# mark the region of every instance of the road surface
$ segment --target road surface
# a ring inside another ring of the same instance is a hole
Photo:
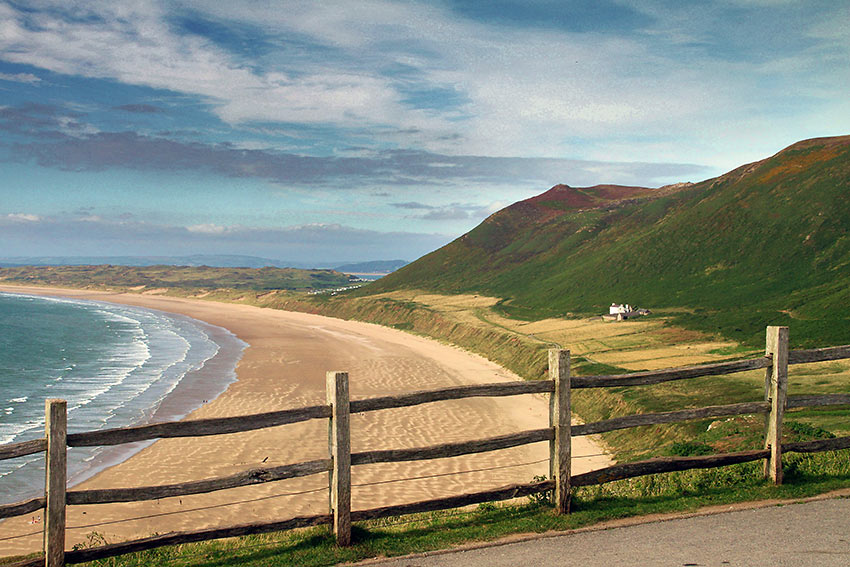
[[[850,497],[836,498],[680,518],[625,527],[577,532],[564,535],[546,536],[513,543],[500,543],[474,549],[406,557],[371,563],[385,567],[564,567],[568,566],[597,567],[639,566],[644,567],[724,566],[805,567],[850,567]]]

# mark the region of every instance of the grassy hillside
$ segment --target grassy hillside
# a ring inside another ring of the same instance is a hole
[[[0,283],[27,285],[44,285],[79,288],[121,288],[217,289],[224,288],[242,290],[304,290],[334,288],[349,285],[349,279],[347,275],[331,270],[303,270],[291,268],[228,268],[176,266],[150,266],[140,267],[105,265],[92,266],[49,266],[0,268]]]
[[[468,234],[373,284],[362,293],[377,293],[397,289],[424,289],[447,293],[484,293],[504,298],[501,308],[516,317],[534,318],[603,312],[612,301],[678,312],[674,322],[713,332],[753,345],[762,344],[765,324],[789,324],[796,330],[791,341],[798,347],[850,342],[850,289],[844,283],[850,272],[850,136],[802,141],[767,159],[741,167],[716,179],[655,190],[610,186],[580,189],[558,186],[540,196],[513,205],[493,215]]]

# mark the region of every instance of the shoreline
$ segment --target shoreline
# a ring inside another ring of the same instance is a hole
[[[237,379],[236,368],[247,345],[227,329],[184,315],[152,308],[119,304],[123,308],[144,311],[157,316],[173,320],[180,327],[189,325],[201,331],[216,347],[215,353],[195,368],[189,368],[172,388],[147,406],[136,406],[142,417],[129,423],[106,423],[105,429],[184,419],[204,404],[220,396]],[[73,487],[95,476],[104,470],[120,463],[154,442],[150,440],[128,444],[87,449],[92,453],[81,460],[69,461],[68,488]],[[21,291],[2,288],[0,294],[79,300],[95,305],[118,305],[96,299],[70,298],[66,295],[35,293],[31,290]],[[27,498],[39,496],[43,491],[43,487],[22,494]],[[69,415],[68,424],[70,433],[76,432],[73,416]],[[10,503],[14,500],[4,499],[1,503]]]
[[[0,285],[2,291],[99,300],[180,314],[227,329],[248,344],[236,368],[237,378],[221,395],[188,415],[193,418],[235,416],[324,403],[326,371],[350,371],[352,399],[455,385],[518,380],[516,376],[486,359],[451,346],[377,325],[259,307],[161,296]],[[67,547],[84,540],[94,530],[111,542],[158,533],[289,517],[326,511],[327,474],[185,497],[135,503],[74,506],[68,509]],[[122,462],[81,483],[81,489],[155,485],[220,476],[263,465],[271,466],[325,457],[327,443],[324,419],[226,436],[158,440]],[[405,448],[466,440],[544,427],[548,419],[548,402],[541,396],[519,396],[511,398],[474,398],[352,416],[352,449]],[[367,465],[353,468],[353,509],[446,496],[470,490],[528,481],[548,471],[548,447],[541,443],[495,452],[429,461]],[[0,547],[9,555],[40,549],[40,524],[28,524],[29,518],[12,518],[0,524]],[[598,445],[585,438],[574,440],[575,472],[604,466],[611,460]]]
[[[145,408],[151,413],[146,419],[131,425],[143,425],[160,422],[177,421],[185,419],[205,404],[214,400],[224,393],[234,381],[238,380],[236,369],[248,344],[242,341],[226,328],[214,325],[188,316],[150,308],[132,306],[186,322],[202,329],[218,347],[217,352],[198,367],[186,372],[173,389],[165,394],[154,408]],[[156,441],[151,440],[114,446],[105,447],[95,455],[87,468],[68,478],[68,487],[72,488],[96,476],[108,468],[122,463],[143,449]],[[69,417],[69,431],[72,424]]]

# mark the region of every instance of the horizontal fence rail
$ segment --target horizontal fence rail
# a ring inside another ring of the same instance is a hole
[[[352,453],[351,458],[352,465],[412,461],[452,457],[467,454],[486,452],[515,447],[537,442],[553,440],[555,431],[551,428],[546,428],[514,434],[509,434],[488,439],[438,445],[421,448],[386,450],[379,450],[356,453]]]
[[[330,418],[331,411],[329,406],[324,405],[243,416],[203,419],[161,423],[139,426],[109,429],[68,435],[68,445],[72,447],[116,445],[160,438],[172,438],[206,436],[235,433],[267,428],[320,418]]]
[[[406,394],[361,400],[351,400],[350,405],[351,413],[365,412],[385,409],[407,407],[427,403],[476,397],[487,397],[508,396],[524,394],[550,393],[554,391],[554,383],[551,379],[542,381],[528,381],[504,383],[498,383],[470,386],[460,386],[436,390],[415,392]]]
[[[796,364],[820,362],[850,358],[850,344],[844,346],[830,347],[817,349],[789,351],[788,364]]]
[[[619,464],[586,473],[575,475],[572,480],[575,486],[589,486],[654,474],[703,468],[713,468],[763,459],[769,457],[770,451],[765,449],[718,455],[686,457],[665,457],[630,463]]]
[[[160,535],[87,549],[75,550],[66,553],[66,563],[76,564],[167,546],[226,538],[282,531],[293,529],[328,524],[332,521],[332,514],[301,516],[281,521],[265,523],[251,523],[227,527],[197,530]],[[35,562],[26,563],[21,565],[33,566],[42,565],[42,559]]]
[[[0,519],[19,516],[28,514],[44,508],[46,503],[46,497],[38,497],[26,501],[15,503],[0,505]]]
[[[662,457],[636,462],[620,464],[572,476],[573,486],[587,486],[661,473],[697,469],[713,468],[765,459],[770,455],[770,449],[762,449],[715,455],[683,457]],[[803,442],[787,443],[782,444],[783,452],[813,453],[845,449],[850,448],[850,436],[844,437]]]
[[[595,434],[647,425],[653,425],[673,423],[705,418],[764,413],[769,413],[770,407],[767,402],[750,402],[742,403],[660,413],[643,414],[614,418],[589,424],[577,425],[572,425],[572,435],[577,436]]]
[[[68,491],[66,503],[76,505],[142,501],[204,493],[307,476],[330,470],[331,459],[322,459],[313,461],[263,469],[253,469],[225,477],[167,485],[148,486],[132,488]]]
[[[850,405],[850,394],[823,394],[821,395],[793,396],[787,398],[786,403],[786,408],[815,407],[837,405]]]
[[[20,562],[14,565],[60,565],[84,562],[169,545],[327,524],[332,525],[341,546],[351,541],[351,522],[451,508],[551,492],[558,512],[568,512],[570,488],[593,485],[660,473],[718,467],[764,459],[766,475],[781,483],[781,454],[788,452],[809,453],[850,449],[850,436],[795,443],[780,443],[782,420],[785,409],[850,405],[850,394],[787,396],[787,365],[850,359],[850,345],[789,352],[787,327],[768,327],[768,346],[764,357],[728,362],[617,375],[570,377],[568,351],[550,350],[550,379],[453,387],[359,400],[349,400],[347,372],[328,372],[328,404],[244,416],[161,423],[65,435],[64,414],[53,412],[46,438],[0,446],[0,460],[46,452],[48,481],[65,483],[64,447],[111,445],[163,438],[204,436],[236,433],[318,419],[329,419],[329,458],[274,467],[249,469],[227,476],[172,484],[126,488],[60,491],[61,496],[52,495],[0,506],[0,519],[43,511],[53,519],[45,524],[45,557]],[[205,493],[328,472],[331,513],[293,518],[287,520],[172,533],[87,549],[63,551],[64,534],[64,506],[141,501]],[[550,443],[550,480],[366,510],[350,510],[351,476],[350,467],[367,464],[437,459],[504,449],[545,441]],[[507,396],[526,394],[550,394],[550,427],[482,439],[413,448],[373,450],[351,453],[349,414],[467,398]],[[764,448],[733,453],[690,457],[666,457],[619,464],[581,474],[570,474],[570,437],[595,434],[648,425],[660,425],[707,418],[766,413],[769,425]],[[619,417],[575,426],[569,423],[570,389],[651,385],[669,381],[749,371],[767,368],[765,400]],[[61,447],[50,441],[55,437],[62,440]]]
[[[765,368],[771,366],[771,358],[765,357],[754,359],[701,365],[683,368],[674,368],[626,374],[572,377],[570,385],[572,389],[583,388],[594,388],[624,386],[650,385],[664,382],[708,376],[729,374]]]
[[[46,437],[28,441],[4,445],[0,446],[0,460],[10,459],[39,453],[46,451],[47,442]]]

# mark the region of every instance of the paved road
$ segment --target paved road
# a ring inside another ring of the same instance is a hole
[[[850,567],[850,498],[832,499],[699,516],[596,531],[588,531],[463,551],[397,559],[379,563],[381,567],[556,567],[683,566]]]

